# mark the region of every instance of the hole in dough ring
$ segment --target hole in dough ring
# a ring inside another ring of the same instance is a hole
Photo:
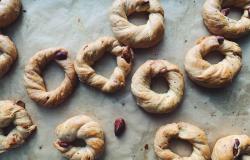
[[[111,37],[103,37],[96,40],[96,41],[83,46],[80,50],[76,58],[74,65],[78,76],[81,82],[85,83],[102,91],[108,93],[112,93],[125,86],[125,81],[126,77],[130,72],[132,67],[133,57],[133,51],[130,47],[126,46],[122,46],[115,38]],[[96,61],[100,59],[106,52],[108,52],[115,56],[117,61],[117,65],[109,79],[108,79],[101,75],[97,74],[92,67]]]
[[[250,32],[250,1],[248,0],[232,0],[228,1],[224,0],[206,0],[206,1],[203,7],[203,19],[206,26],[210,32],[216,35],[220,35],[225,37],[228,38],[237,38],[242,36]],[[239,8],[243,10],[243,14],[240,20],[236,20],[229,18],[224,14],[220,11],[224,8],[228,8],[226,7],[234,7]]]
[[[30,59],[28,63],[25,67],[25,76],[24,74],[25,85],[27,92],[30,98],[36,102],[42,105],[49,107],[57,105],[61,103],[73,92],[75,85],[77,81],[77,77],[74,68],[73,62],[69,59],[68,52],[66,49],[62,48],[50,48],[48,49],[42,50],[38,52]],[[62,83],[55,89],[51,91],[47,91],[47,89],[44,81],[42,75],[42,71],[46,64],[53,60],[55,60],[55,61],[60,67],[64,69],[65,75],[65,77]]]
[[[24,143],[25,141],[28,137],[30,135],[35,131],[36,127],[33,123],[29,115],[23,106],[19,106],[18,104],[22,101],[18,101],[18,103],[9,100],[4,100],[6,101],[0,101],[0,150],[0,154],[6,152],[6,151],[17,147]],[[14,125],[14,129],[13,129],[6,135],[3,134],[4,128],[5,128],[11,125],[12,124]]]
[[[131,89],[133,94],[137,100],[137,104],[147,111],[151,113],[167,113],[173,111],[180,102],[182,98],[184,90],[184,79],[182,74],[177,65],[172,64],[165,60],[148,60],[142,65],[138,69],[133,76],[132,79]],[[167,93],[161,94],[157,93],[150,89],[151,79],[157,75],[163,76],[166,81],[167,81],[169,85],[169,89]]]
[[[160,160],[181,160],[188,159],[192,160],[194,159],[209,160],[210,158],[210,150],[206,136],[204,131],[203,131],[199,128],[190,124],[182,122],[178,122],[180,123],[176,123],[168,124],[159,128],[156,133],[154,141],[154,149],[157,156]],[[191,157],[182,157],[174,153],[169,149],[169,145],[170,141],[173,138],[180,138],[178,139],[184,140],[190,143],[193,147],[193,151],[190,156]]]
[[[10,68],[15,61],[17,57],[17,50],[14,43],[9,39],[9,37],[2,35],[0,35],[0,66],[0,77],[2,77]]]
[[[67,120],[58,126],[57,125],[56,132],[57,139],[54,143],[55,148],[59,150],[63,155],[64,156],[71,160],[77,160],[75,159],[82,160],[94,160],[98,158],[102,153],[104,149],[104,132],[100,125],[95,121],[89,117],[84,115],[80,115],[71,118]],[[76,139],[80,139],[85,141],[86,145],[83,147],[77,147],[72,144]]]
[[[110,19],[112,27],[113,32],[115,36],[120,42],[133,48],[148,48],[153,46],[157,44],[163,37],[165,28],[164,23],[164,11],[159,1],[160,0],[115,0],[112,7],[110,15]],[[133,24],[128,21],[128,16],[135,12],[145,12],[149,13],[149,20],[145,25],[141,25],[137,26]]]
[[[229,160],[236,159],[241,156],[248,155],[250,154],[249,148],[250,144],[250,138],[246,135],[232,135],[221,138],[217,141],[213,149],[211,160]]]
[[[223,39],[223,37],[210,36],[201,38],[193,48],[189,50],[186,55],[184,65],[187,72],[190,78],[199,85],[209,88],[217,88],[222,87],[226,85],[231,82],[236,75],[240,70],[242,65],[241,48],[236,43]],[[224,55],[225,57],[223,60],[216,64],[211,64],[207,61],[202,58],[212,51],[217,51]]]
[[[20,13],[21,7],[21,1],[19,0],[0,0],[0,7],[1,5],[0,14],[0,28],[6,27],[7,26],[14,22],[16,20]]]

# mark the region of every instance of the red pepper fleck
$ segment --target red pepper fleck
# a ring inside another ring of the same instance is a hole
[[[125,128],[126,125],[124,119],[120,118],[119,118],[115,120],[114,127],[115,136],[119,136],[124,132],[126,127]]]

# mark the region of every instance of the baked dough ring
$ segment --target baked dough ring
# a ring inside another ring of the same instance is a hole
[[[125,46],[121,46],[119,42],[115,38],[111,37],[102,37],[96,41],[89,44],[83,46],[80,50],[76,58],[75,63],[75,69],[80,80],[80,81],[98,89],[104,92],[111,93],[125,86],[125,82],[126,76],[130,73],[132,65],[133,57],[133,50],[129,47]],[[109,79],[97,74],[91,66],[105,54],[105,52],[109,52],[116,57],[117,62],[117,66]]]
[[[229,135],[231,136],[224,137],[218,140],[215,145],[212,154],[212,160],[233,160],[238,158],[241,156],[248,155],[249,157],[250,152],[249,148],[250,144],[250,138],[246,135]],[[243,157],[242,159],[244,159]]]
[[[197,43],[193,48],[189,50],[185,58],[185,69],[192,80],[198,84],[204,87],[211,88],[217,88],[222,87],[226,85],[231,82],[234,77],[240,70],[242,65],[241,52],[241,48],[235,43],[230,41],[224,40],[224,37],[208,36],[210,37],[204,37],[199,41]],[[218,51],[226,57],[220,62],[216,64],[211,64],[203,59],[206,55],[213,51]]]
[[[0,28],[6,27],[7,26],[14,22],[17,18],[19,16],[21,8],[21,1],[19,0],[1,0],[0,3]]]
[[[142,64],[138,69],[133,76],[132,79],[131,89],[133,94],[137,99],[137,104],[142,107],[148,112],[155,113],[167,113],[175,109],[181,100],[183,95],[184,87],[184,79],[182,74],[177,65],[172,64],[165,60],[149,60]],[[158,75],[163,76],[169,85],[169,89],[167,93],[161,94],[155,92],[150,89],[151,78],[152,78]]]
[[[31,99],[38,103],[43,105],[46,106],[54,106],[59,104],[63,102],[72,92],[74,88],[77,81],[77,77],[74,68],[73,62],[69,59],[67,50],[63,48],[51,48],[43,50],[42,50],[37,53],[31,58],[29,62],[25,67],[25,74],[24,78],[25,82],[25,86],[27,90],[27,92]],[[46,64],[53,60],[55,60],[55,61],[58,65],[64,69],[65,73],[65,77],[63,81],[60,85],[59,87],[54,90],[50,91],[47,91],[45,83],[42,76],[42,71]]]
[[[17,50],[14,43],[10,40],[8,36],[5,36],[0,34],[0,77],[1,77],[9,70],[11,66],[15,61],[17,57]]]
[[[206,0],[206,1],[203,8],[203,19],[205,24],[210,32],[216,35],[220,35],[223,36],[227,38],[237,38],[246,34],[250,31],[250,1],[248,0]],[[227,17],[222,8],[226,8],[228,7],[234,7],[239,8],[244,10],[241,19],[239,20],[238,21]]]
[[[163,38],[165,29],[164,22],[164,11],[159,1],[160,0],[115,0],[112,7],[110,15],[110,19],[112,27],[113,32],[115,36],[120,42],[133,48],[147,48],[151,47],[155,45]],[[149,13],[149,19],[147,23],[148,24],[136,26],[128,21],[128,16],[136,12],[145,12]]]
[[[209,160],[210,158],[210,150],[206,136],[204,131],[203,131],[199,128],[190,124],[182,122],[178,122],[180,123],[176,123],[168,124],[159,128],[156,134],[154,141],[154,148],[155,152],[158,157],[159,160]],[[169,148],[170,140],[173,138],[178,138],[187,141],[193,145],[193,149],[192,154],[188,157],[182,157],[172,152]]]
[[[80,115],[71,118],[67,120],[56,128],[56,134],[58,138],[54,143],[55,148],[57,148],[63,155],[64,156],[71,160],[94,160],[98,158],[102,153],[104,149],[104,133],[100,125],[92,119],[84,115]],[[78,140],[79,139],[84,140],[86,144],[86,146],[84,147],[80,147],[74,146],[74,142]]]
[[[29,115],[25,109],[25,104],[21,101],[14,102],[12,101],[6,100],[4,101],[0,101],[0,154],[6,152],[6,151],[19,146],[25,142],[26,138],[33,133],[33,132],[36,128],[36,127],[33,123]],[[13,123],[14,127],[10,132],[5,135],[5,128],[11,125]]]

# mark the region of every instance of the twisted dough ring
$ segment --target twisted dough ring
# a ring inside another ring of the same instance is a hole
[[[75,63],[75,69],[79,78],[81,82],[83,82],[104,92],[110,93],[115,91],[125,86],[125,80],[126,76],[130,73],[132,65],[133,57],[133,51],[130,47],[126,46],[121,46],[120,44],[115,38],[111,37],[103,37],[101,38],[100,38],[96,41],[92,43],[83,46],[80,50],[77,56],[74,65]],[[93,64],[103,56],[105,52],[109,52],[117,57],[117,67],[115,68],[113,73],[109,79],[106,78],[100,75],[96,74],[95,70],[91,67]]]
[[[218,140],[215,145],[212,154],[212,160],[233,160],[238,158],[241,156],[248,155],[248,157],[250,153],[249,149],[250,143],[250,138],[246,135],[233,135],[225,137],[224,137]]]
[[[131,89],[133,94],[137,99],[137,101],[138,105],[142,107],[147,111],[153,113],[167,113],[173,110],[178,105],[182,98],[184,89],[184,79],[182,74],[177,65],[172,64],[165,60],[148,60],[141,66],[138,69],[133,76],[132,79]],[[155,92],[150,89],[151,78],[152,78],[158,75],[163,76],[168,83],[169,85],[169,89],[167,93],[161,94]]]
[[[214,34],[223,36],[227,38],[237,38],[249,32],[250,32],[250,1],[248,0],[206,0],[206,1],[203,8],[203,18],[204,22],[208,29],[208,30]],[[226,17],[230,9],[225,7],[235,7],[240,8],[244,10],[243,14],[240,20],[237,21],[230,18]],[[227,9],[222,9],[222,8],[226,8]]]
[[[33,133],[33,132],[36,128],[26,110],[24,109],[25,105],[22,101],[12,102],[14,101],[5,100],[7,101],[0,101],[0,153],[3,153],[10,149],[15,148],[24,143],[26,138],[31,134]],[[11,125],[12,124],[16,127],[10,131],[6,136],[3,130],[7,127]]]
[[[110,15],[110,19],[112,27],[113,32],[115,36],[120,42],[133,48],[148,48],[153,46],[157,44],[163,37],[165,28],[164,23],[164,11],[160,4],[159,0],[115,0],[112,7]],[[137,26],[133,24],[128,21],[128,16],[135,12],[149,12],[149,19],[147,23],[148,24]]]
[[[196,46],[189,50],[185,58],[185,69],[192,80],[198,84],[205,87],[211,88],[215,88],[222,87],[231,82],[234,77],[240,70],[242,65],[241,52],[241,48],[235,43],[230,41],[224,40],[224,37],[208,36],[210,37],[205,37],[199,41]],[[202,58],[212,51],[218,51],[226,57],[220,62],[216,64],[211,64]]]
[[[14,22],[17,18],[19,16],[21,8],[21,1],[19,0],[1,0],[0,3],[0,28],[6,27],[7,26]]]
[[[17,51],[15,45],[7,36],[1,35],[0,36],[0,77],[1,77],[9,70],[11,66],[15,61],[17,57]]]
[[[63,48],[51,48],[43,50],[42,50],[37,53],[31,58],[29,62],[25,67],[25,76],[24,74],[25,85],[28,94],[32,100],[36,101],[36,102],[45,106],[52,106],[57,105],[63,102],[72,92],[76,83],[77,79],[77,77],[74,68],[73,62],[69,59],[67,50]],[[65,73],[65,77],[63,81],[60,85],[59,87],[54,90],[50,91],[47,91],[45,83],[42,77],[42,71],[46,64],[54,59],[55,61],[58,65],[64,69]]]
[[[154,142],[154,147],[157,157],[158,155],[159,160],[206,160],[210,159],[210,150],[205,133],[199,128],[190,124],[182,122],[178,123],[174,123],[163,126],[156,132],[156,134]],[[170,142],[171,138],[173,138],[176,137],[187,141],[193,145],[193,151],[190,157],[181,157],[178,155],[174,153],[169,149],[168,149]]]
[[[84,115],[80,115],[71,118],[66,121],[58,126],[56,129],[56,134],[58,138],[54,144],[54,145],[63,155],[71,160],[93,160],[99,157],[103,151],[104,149],[104,133],[100,125],[96,122],[90,118]],[[85,141],[86,145],[85,147],[78,147],[74,146],[74,142],[78,140],[76,139],[80,139]]]

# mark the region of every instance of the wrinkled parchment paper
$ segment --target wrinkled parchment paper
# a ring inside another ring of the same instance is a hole
[[[83,113],[97,118],[104,128],[106,137],[106,150],[101,160],[155,160],[153,146],[154,134],[160,126],[168,123],[182,121],[191,123],[204,129],[207,134],[211,148],[217,139],[224,135],[250,133],[249,117],[250,91],[250,66],[249,62],[250,56],[249,36],[238,41],[243,50],[243,68],[231,85],[223,89],[209,90],[198,86],[191,82],[185,74],[186,84],[185,96],[182,104],[172,113],[159,116],[146,113],[138,107],[130,91],[131,77],[137,68],[148,59],[158,59],[163,58],[178,65],[183,69],[184,55],[194,44],[197,39],[208,34],[202,22],[201,11],[204,0],[161,0],[165,11],[166,29],[164,40],[152,49],[135,49],[135,63],[132,72],[128,78],[126,88],[114,94],[105,94],[79,82],[73,95],[61,105],[53,109],[45,108],[34,103],[27,95],[23,83],[23,75],[24,67],[30,57],[35,54],[38,50],[56,46],[61,46],[67,48],[73,58],[83,44],[93,41],[102,36],[108,36],[112,34],[108,17],[108,12],[113,0],[23,0],[23,12],[16,23],[2,32],[11,37],[17,46],[19,54],[18,61],[7,75],[0,79],[0,99],[21,99],[26,103],[26,107],[38,127],[37,132],[22,146],[7,153],[0,155],[0,160],[65,160],[52,144],[55,139],[54,128],[69,117]],[[53,89],[64,79],[63,70],[53,63],[45,69],[44,77],[49,89]],[[115,60],[110,56],[106,56],[95,66],[99,72],[107,76],[111,73],[115,65]],[[114,136],[113,129],[113,122],[116,117],[123,117],[127,123],[127,129],[124,135],[119,139]],[[145,16],[130,19],[135,23],[145,23]],[[148,143],[148,151],[144,146]],[[154,87],[160,89],[162,85]]]

